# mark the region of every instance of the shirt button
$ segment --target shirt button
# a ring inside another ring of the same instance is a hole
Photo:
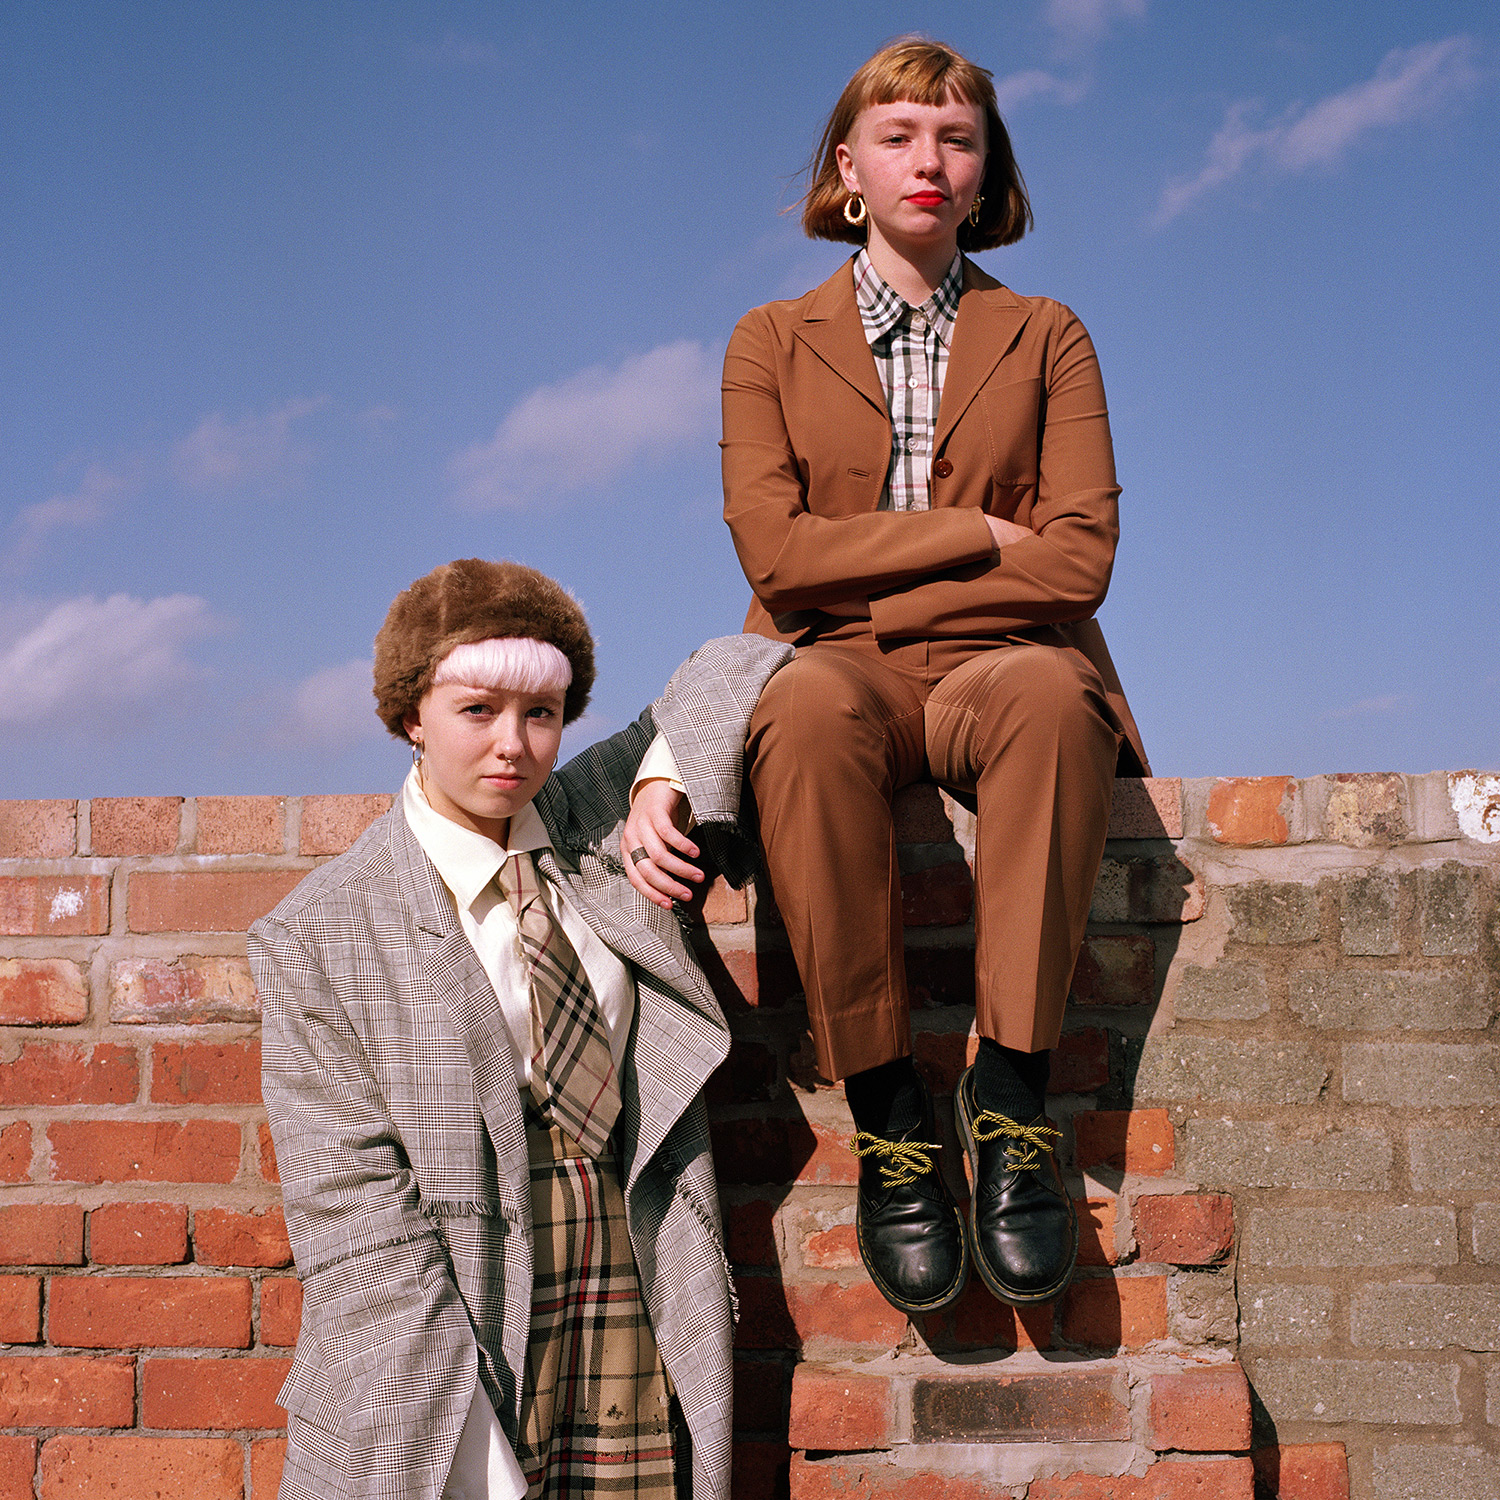
[[[926,325],[926,318],[920,311],[914,311],[911,316],[911,327],[915,330],[920,331],[925,329]]]
[[[934,463],[932,473],[939,478],[949,478],[953,472],[953,464],[945,458],[940,458]]]
[[[914,389],[918,387],[919,383],[919,377],[913,376],[906,381],[908,388]]]
[[[909,453],[914,453],[918,451],[919,444],[917,438],[907,438],[904,443],[905,451]]]

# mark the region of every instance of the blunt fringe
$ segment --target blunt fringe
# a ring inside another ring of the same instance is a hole
[[[802,201],[802,226],[809,237],[864,245],[867,229],[849,225],[842,213],[849,196],[839,174],[835,148],[847,141],[861,112],[872,105],[908,102],[935,106],[954,100],[982,108],[986,121],[987,163],[981,186],[980,220],[977,226],[965,220],[958,232],[958,248],[970,253],[1015,243],[1033,226],[1032,209],[1007,129],[999,115],[991,73],[945,45],[921,36],[905,36],[887,45],[863,64],[849,80],[829,117],[807,170],[809,187]]]

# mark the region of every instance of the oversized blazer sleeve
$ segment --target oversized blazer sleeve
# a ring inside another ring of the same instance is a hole
[[[866,609],[877,638],[978,636],[1091,618],[1107,591],[1118,533],[1118,493],[1102,382],[1092,342],[1072,310],[1048,299],[1018,297],[969,263],[934,436],[931,510],[904,514],[876,510],[891,453],[889,415],[862,329],[847,266],[803,300],[758,308],[741,320],[727,350],[723,388],[725,513],[742,565],[760,604],[779,628],[799,612],[823,610],[840,617]],[[1035,535],[994,551],[984,512],[1026,525]]]

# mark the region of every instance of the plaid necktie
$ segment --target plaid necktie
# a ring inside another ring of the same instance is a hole
[[[577,953],[542,901],[538,877],[530,853],[515,854],[509,864],[509,882],[500,882],[517,918],[519,949],[528,969],[533,1036],[532,1093],[549,1118],[597,1160],[608,1153],[608,1137],[620,1110],[621,1098],[607,1036],[596,998]]]

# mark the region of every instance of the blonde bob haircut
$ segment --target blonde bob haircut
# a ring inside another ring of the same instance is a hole
[[[802,225],[808,237],[863,245],[867,227],[849,225],[842,210],[850,198],[838,171],[836,147],[848,141],[859,114],[872,105],[906,102],[937,106],[954,100],[982,108],[986,125],[987,162],[981,186],[980,220],[977,226],[965,219],[958,233],[958,246],[966,252],[981,251],[1017,242],[1034,224],[1028,194],[1005,126],[998,111],[991,73],[943,44],[918,36],[907,36],[888,44],[863,64],[847,83],[828,119],[818,147],[808,167],[810,186],[802,202]]]

